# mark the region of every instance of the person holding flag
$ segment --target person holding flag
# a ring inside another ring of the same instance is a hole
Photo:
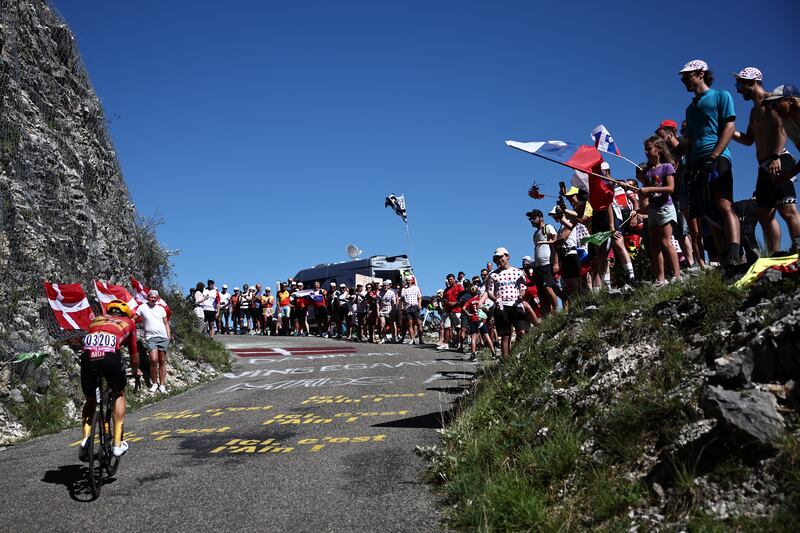
[[[648,208],[648,220],[649,246],[651,258],[651,267],[656,280],[653,286],[657,288],[667,284],[665,277],[663,251],[667,256],[670,268],[676,280],[680,280],[681,274],[677,252],[672,244],[672,226],[677,220],[676,211],[671,196],[675,188],[675,171],[667,145],[659,136],[652,136],[645,141],[644,146],[648,161],[642,181],[644,185],[640,190],[642,197],[642,209]]]
[[[630,256],[624,244],[623,235],[619,230],[624,221],[617,217],[614,208],[614,184],[602,177],[610,175],[610,166],[605,160],[593,168],[589,178],[589,203],[592,208],[592,214],[591,225],[593,233],[597,233],[611,231],[610,241],[613,246],[615,257],[625,271],[629,283],[635,283],[635,275]],[[605,240],[601,244],[589,243],[589,255],[593,262],[593,290],[599,290],[603,283],[610,287],[610,276],[608,258],[610,246],[609,241]]]

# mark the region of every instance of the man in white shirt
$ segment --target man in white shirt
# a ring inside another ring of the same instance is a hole
[[[201,304],[204,315],[204,319],[207,325],[209,334],[212,338],[214,336],[217,318],[218,291],[216,289],[214,280],[209,279],[206,288],[203,292],[203,300]]]
[[[401,291],[401,300],[403,307],[403,314],[406,320],[409,336],[409,344],[416,344],[416,339],[420,324],[420,312],[422,300],[422,294],[413,277],[409,275],[404,278],[404,287]]]
[[[139,305],[135,314],[136,320],[143,323],[145,335],[145,341],[150,359],[150,374],[152,381],[150,392],[158,391],[166,394],[166,354],[171,336],[170,327],[166,311],[162,306],[158,305],[159,295],[157,290],[153,289],[148,292],[147,304]]]
[[[219,293],[219,307],[217,315],[217,331],[224,334],[229,334],[230,304],[230,300],[231,294],[229,293],[227,284],[223,284],[220,292]]]

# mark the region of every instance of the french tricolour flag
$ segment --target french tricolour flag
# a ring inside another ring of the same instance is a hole
[[[133,296],[138,304],[143,304],[147,302],[148,293],[150,289],[146,287],[130,274],[131,287],[132,286],[134,292]],[[170,319],[171,315],[171,310],[163,298],[159,297],[157,304],[163,307],[167,314],[167,318]]]
[[[106,282],[106,281],[94,281],[97,298],[101,304],[104,314],[107,308],[107,304],[116,299],[123,301],[128,305],[132,312],[134,313],[139,304],[137,302],[124,287]]]
[[[60,327],[65,330],[88,330],[89,326],[95,315],[92,310],[86,295],[80,284],[56,284],[44,281],[44,286],[49,304]]]
[[[595,143],[595,147],[600,151],[610,153],[617,155],[621,155],[621,153],[610,133],[604,125],[600,124],[592,130],[591,137]]]
[[[566,166],[574,169],[586,172],[592,172],[591,168],[603,161],[602,156],[596,148],[592,146],[582,145],[555,140],[550,141],[532,142],[528,142],[506,141],[506,145]]]

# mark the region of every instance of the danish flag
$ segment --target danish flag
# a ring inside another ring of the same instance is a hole
[[[95,317],[85,293],[79,284],[56,284],[45,281],[44,286],[49,304],[60,327],[65,330],[87,330],[91,322]]]

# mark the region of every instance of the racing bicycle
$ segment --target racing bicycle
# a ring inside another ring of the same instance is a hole
[[[91,424],[91,433],[88,441],[89,475],[90,488],[95,498],[99,497],[104,481],[116,474],[120,461],[120,457],[115,457],[113,453],[114,439],[114,424],[112,416],[115,398],[112,390],[102,375],[99,379],[99,385],[97,390],[98,400]]]

